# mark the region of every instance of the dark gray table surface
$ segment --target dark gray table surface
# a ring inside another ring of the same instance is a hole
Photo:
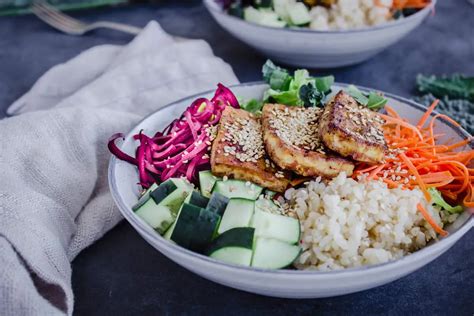
[[[345,296],[324,299],[294,300],[263,297],[221,286],[201,278],[175,264],[148,245],[126,222],[122,222],[94,245],[84,251],[74,260],[72,278],[75,296],[75,314],[80,315],[106,315],[151,314],[158,315],[215,314],[244,315],[248,314],[269,315],[301,314],[306,315],[377,315],[381,314],[396,315],[474,315],[474,269],[473,242],[474,234],[472,230],[445,254],[417,272],[385,286]],[[440,74],[458,72],[474,74],[474,8],[464,0],[440,0],[435,15],[408,37],[369,61],[356,66],[324,71],[312,70],[314,74],[333,73],[338,81],[355,83],[408,97],[414,94],[414,81],[417,73]],[[65,61],[92,46],[105,43],[124,44],[130,40],[130,36],[110,31],[98,31],[83,37],[69,36],[56,32],[32,16],[0,17],[0,118],[5,116],[4,111],[10,103],[27,91],[37,78],[52,66]],[[101,19],[124,22],[143,27],[147,21],[155,19],[171,34],[194,38],[203,38],[211,44],[216,54],[232,65],[241,82],[261,80],[260,69],[265,59],[257,54],[252,49],[232,38],[215,23],[199,1],[168,1],[155,6],[145,5],[91,10],[74,13],[76,17],[90,21]]]

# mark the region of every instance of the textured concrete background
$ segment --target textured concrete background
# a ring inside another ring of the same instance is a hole
[[[432,263],[407,277],[379,288],[335,298],[307,300],[291,300],[262,297],[224,287],[203,279],[176,265],[149,246],[127,223],[123,222],[101,240],[78,256],[73,263],[73,284],[76,297],[75,314],[80,315],[103,315],[152,314],[156,315],[217,314],[235,315],[258,314],[284,315],[288,314],[319,315],[351,314],[356,315],[440,315],[447,314],[473,316],[474,270],[473,242],[474,234],[472,230],[450,250]],[[338,81],[360,84],[408,97],[414,95],[414,81],[417,73],[449,74],[457,71],[474,75],[474,8],[464,0],[439,0],[435,16],[399,43],[367,62],[356,66],[326,71],[312,70],[313,74],[333,73]],[[38,77],[52,66],[65,61],[92,46],[105,43],[124,44],[131,40],[128,35],[106,31],[99,31],[84,37],[72,37],[57,32],[31,16],[0,18],[0,119],[9,104],[28,90]],[[171,34],[194,38],[203,38],[211,44],[216,54],[231,64],[241,82],[261,80],[260,69],[265,59],[221,30],[198,1],[167,1],[159,5],[101,9],[78,12],[72,15],[87,21],[102,19],[124,22],[143,27],[150,19],[155,19]]]

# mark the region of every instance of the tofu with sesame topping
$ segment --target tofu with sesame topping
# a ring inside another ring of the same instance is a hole
[[[341,89],[325,107],[320,122],[320,135],[322,140],[327,147],[345,157],[349,157],[357,161],[372,163],[381,163],[384,159],[384,154],[387,148],[382,129],[383,120],[377,114],[366,107],[357,103],[357,101]]]
[[[345,171],[347,175],[351,175],[355,165],[350,161],[336,154],[329,152],[322,143],[319,136],[319,120],[322,109],[316,108],[305,108],[293,106],[287,106],[279,104],[265,104],[263,109],[262,120],[265,147],[267,152],[271,158],[277,165],[283,169],[292,171],[300,175],[308,177],[319,176],[330,178],[337,176],[341,172]]]
[[[288,185],[290,180],[290,174],[282,171],[271,162],[266,155],[263,144],[262,129],[260,118],[244,110],[233,108],[229,106],[223,112],[218,126],[217,135],[212,144],[211,157],[211,165],[212,173],[217,176],[225,176],[236,179],[250,181],[261,186],[277,192],[284,192]]]

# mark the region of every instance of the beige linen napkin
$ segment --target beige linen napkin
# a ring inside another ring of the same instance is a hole
[[[74,301],[71,285],[71,262],[80,251],[94,242],[122,219],[110,195],[106,176],[109,154],[106,145],[108,137],[118,131],[126,132],[143,116],[179,98],[214,88],[218,82],[229,85],[238,82],[229,65],[214,56],[208,44],[200,40],[176,41],[164,32],[156,22],[152,22],[129,44],[123,47],[108,45],[94,47],[65,63],[52,68],[22,97],[8,109],[8,113],[16,116],[0,120],[0,315],[39,315],[72,314]]]

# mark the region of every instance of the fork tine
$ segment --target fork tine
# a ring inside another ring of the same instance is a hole
[[[34,3],[33,8],[37,9],[38,13],[40,11],[45,15],[49,17],[49,18],[66,27],[77,28],[82,28],[86,26],[81,22],[71,17],[65,15],[53,7],[44,3]]]
[[[133,26],[114,22],[100,21],[90,24],[84,23],[63,13],[54,7],[44,2],[44,0],[33,0],[31,7],[32,12],[39,18],[51,26],[65,33],[73,35],[82,35],[87,32],[99,28],[107,28],[135,35],[139,33],[141,29]]]
[[[42,10],[34,6],[32,6],[32,12],[40,19],[54,28],[58,29],[66,33],[70,33],[74,31],[74,29],[73,28],[69,26],[64,24],[56,19],[47,14]]]

